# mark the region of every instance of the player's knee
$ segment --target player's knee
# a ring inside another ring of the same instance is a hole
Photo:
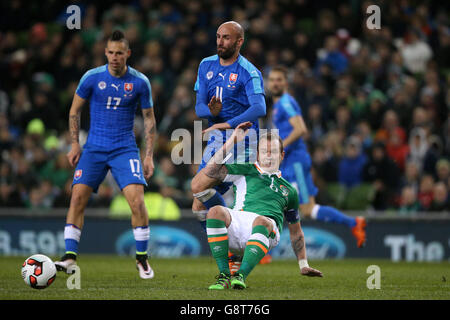
[[[191,182],[191,189],[193,194],[195,194],[201,192],[205,190],[205,186],[202,184],[198,175],[195,175]]]
[[[86,196],[78,192],[73,192],[71,198],[71,204],[70,202],[71,207],[75,209],[77,211],[83,211],[84,208],[87,202]]]
[[[145,211],[145,204],[143,200],[139,198],[134,198],[129,201],[130,208],[133,214],[143,214]]]
[[[226,211],[223,206],[217,205],[208,210],[207,217],[207,219],[213,219],[224,220],[225,222],[226,215]]]
[[[270,232],[268,233],[272,232],[273,228],[273,225],[271,221],[267,218],[263,216],[259,216],[254,220],[253,225],[253,227],[260,225],[265,227]]]
[[[207,210],[207,209],[202,202],[195,198],[194,199],[192,206],[192,210],[195,211],[200,211]]]

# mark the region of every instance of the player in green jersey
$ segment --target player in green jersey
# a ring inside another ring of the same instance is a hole
[[[308,266],[303,230],[302,232],[298,210],[298,197],[296,189],[282,177],[279,167],[284,155],[282,140],[275,134],[271,132],[261,136],[258,146],[257,162],[253,164],[222,164],[223,160],[232,149],[235,143],[242,141],[251,125],[250,121],[239,125],[224,145],[208,163],[194,178],[193,183],[200,183],[210,187],[222,182],[232,182],[235,195],[235,201],[232,209],[221,206],[214,206],[208,211],[206,223],[208,239],[212,254],[216,261],[219,269],[219,275],[215,284],[208,288],[220,290],[231,287],[238,289],[246,288],[245,281],[251,271],[266,253],[277,245],[279,241],[284,219],[288,221],[292,246],[297,257],[302,275],[322,277],[322,273]],[[235,254],[244,256],[239,270],[231,277],[228,262],[228,251]]]

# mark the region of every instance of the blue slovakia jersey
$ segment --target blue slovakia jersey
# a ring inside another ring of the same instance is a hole
[[[134,124],[134,118],[138,104],[144,109],[153,107],[150,82],[146,76],[131,67],[127,66],[127,72],[121,77],[115,77],[110,74],[108,70],[108,64],[86,71],[79,83],[76,94],[85,99],[90,100],[90,126],[88,138],[85,147],[106,151],[124,147],[131,147],[136,148],[136,142],[133,130]]]
[[[244,122],[238,117],[249,109],[251,105],[250,100],[258,95],[264,96],[264,91],[263,78],[260,71],[244,57],[240,55],[234,63],[228,66],[221,66],[218,55],[214,55],[203,59],[200,64],[194,90],[197,92],[197,97],[207,105],[213,96],[220,97],[222,102],[222,109],[217,117],[198,115],[202,117],[208,118],[209,126],[217,123],[228,122],[234,129],[239,123]],[[259,128],[258,119],[252,121],[253,125],[252,128],[258,132]],[[265,115],[265,101],[263,107],[263,115]]]
[[[283,140],[287,138],[293,129],[292,125],[288,122],[290,118],[296,116],[303,116],[300,107],[294,98],[286,92],[280,98],[273,106],[272,117],[273,126],[279,130],[279,135]],[[311,161],[305,144],[302,138],[300,138],[285,148],[286,157],[282,164],[294,161]]]
[[[234,149],[233,155],[227,162],[247,163],[256,161],[256,149],[259,136],[259,127],[258,118],[266,115],[263,78],[259,70],[245,58],[241,54],[233,64],[226,66],[221,66],[218,54],[203,59],[200,64],[194,89],[197,93],[196,112],[199,117],[208,119],[208,127],[218,123],[228,122],[233,129],[242,122],[251,121],[252,125],[251,130],[243,142],[237,144]],[[222,145],[231,134],[231,130],[216,130],[210,133],[208,140],[208,146],[205,150],[203,160],[199,170],[204,167],[210,158]],[[212,116],[207,105],[214,95],[222,100],[222,108],[218,116]]]

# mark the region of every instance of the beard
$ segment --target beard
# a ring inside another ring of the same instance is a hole
[[[219,57],[225,60],[226,60],[232,57],[235,53],[237,49],[237,40],[233,45],[228,48],[221,47],[217,47],[217,53]],[[220,49],[223,51],[219,52],[219,50]]]

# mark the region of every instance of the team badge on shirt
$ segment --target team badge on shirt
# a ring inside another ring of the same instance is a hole
[[[289,192],[286,186],[282,185],[280,185],[280,190],[282,194],[284,197],[288,197],[289,193]]]
[[[133,83],[125,83],[124,88],[125,92],[129,93],[132,92],[133,88]]]
[[[81,178],[82,176],[82,170],[80,169],[78,170],[76,170],[74,175],[74,179],[77,180]]]
[[[229,83],[232,85],[236,83],[238,76],[238,74],[232,73],[230,73],[229,79]]]
[[[106,88],[106,83],[104,81],[100,81],[98,84],[99,89],[103,90],[104,89]]]
[[[213,76],[213,71],[209,71],[206,75],[206,77],[209,81]]]

